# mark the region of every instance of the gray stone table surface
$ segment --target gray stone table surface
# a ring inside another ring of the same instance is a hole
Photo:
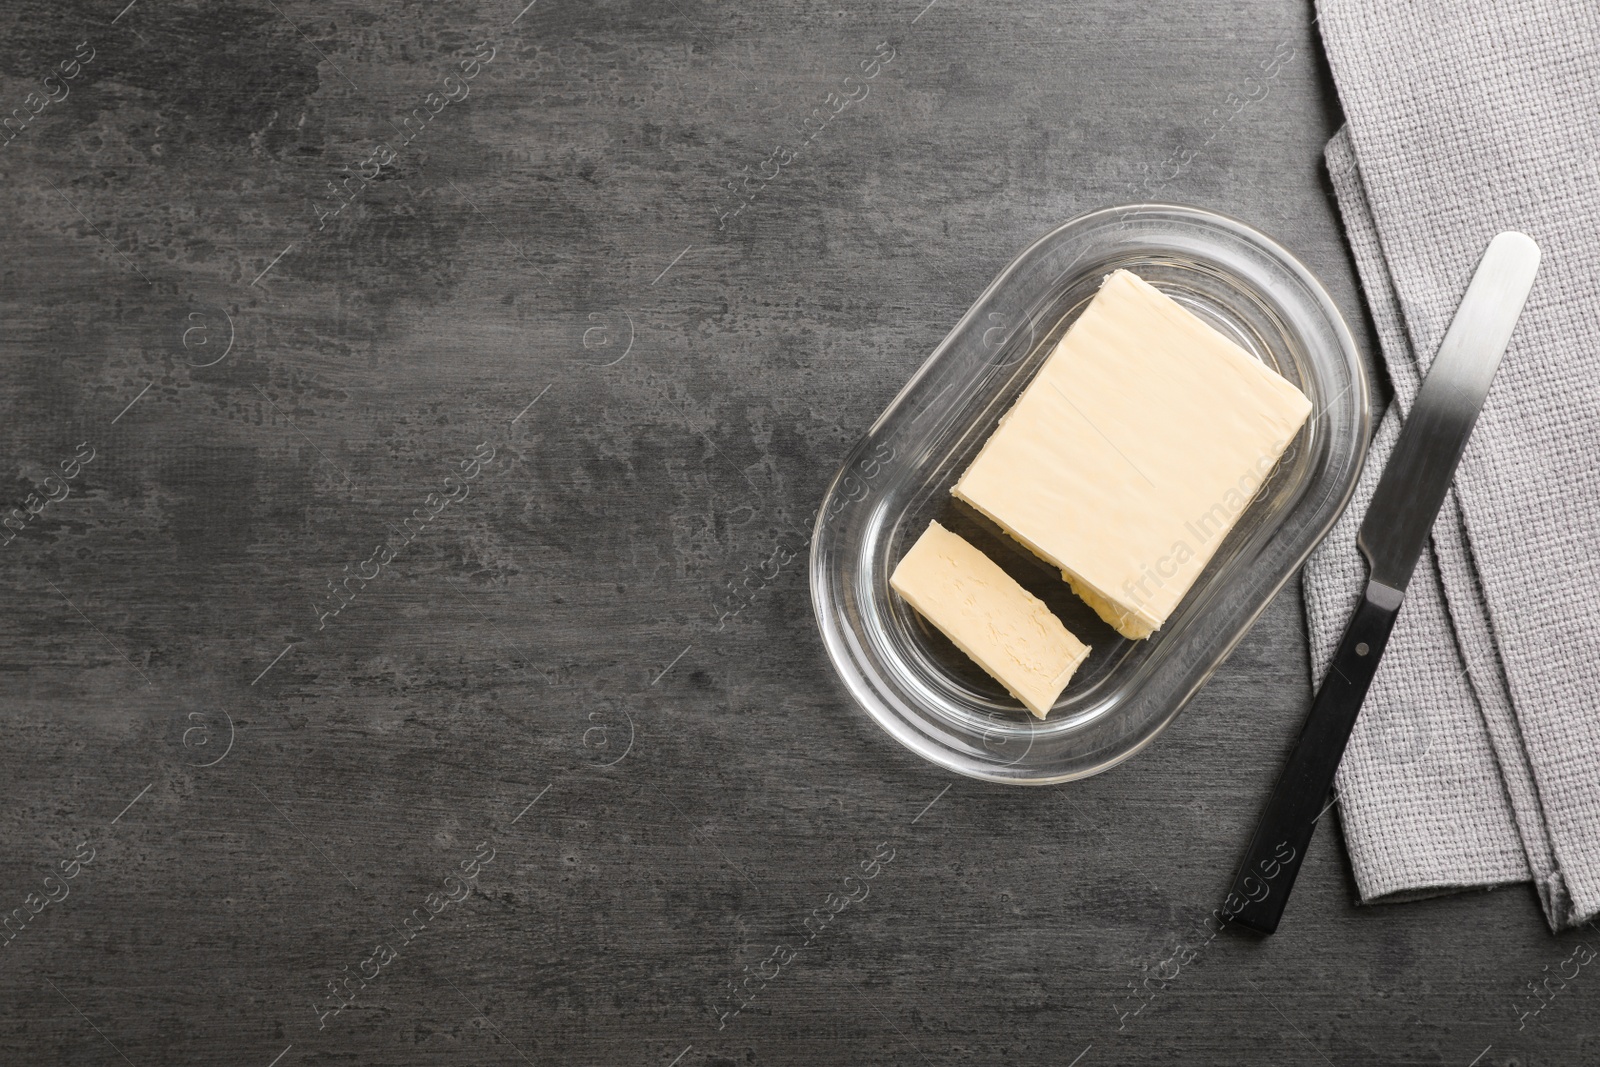
[[[1321,275],[1369,349],[1370,337],[1319,157],[1340,116],[1308,4],[1286,0],[1183,2],[547,0],[9,1],[0,17],[3,106],[0,365],[6,528],[0,656],[6,774],[0,777],[0,1064],[635,1064],[1600,1064],[1600,976],[1557,977],[1588,931],[1552,938],[1526,889],[1361,909],[1331,820],[1315,843],[1282,932],[1268,941],[1204,932],[1310,694],[1298,590],[1283,593],[1216,677],[1154,747],[1110,773],[1066,787],[1025,790],[954,778],[893,745],[849,700],[819,645],[803,564],[780,565],[845,452],[1001,267],[1039,234],[1088,209],[1160,195],[1231,213],[1277,236]],[[736,191],[779,147],[797,154],[749,205]]]

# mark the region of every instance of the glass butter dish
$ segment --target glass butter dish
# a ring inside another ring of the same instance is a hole
[[[1353,339],[1329,296],[1309,271],[1277,243],[1236,220],[1195,208],[1148,204],[1101,210],[1067,222],[1021,253],[982,294],[850,453],[828,488],[814,528],[810,561],[812,599],[824,643],[839,674],[860,706],[898,741],[934,763],[975,778],[1020,784],[1059,783],[1107,770],[1149,744],[1205,682],[1332,526],[1350,498],[1365,457],[1370,419],[1366,384]],[[1311,416],[1189,592],[1159,631],[1143,641],[1123,639],[1072,593],[1060,574],[951,495],[949,490],[1107,275],[1121,267],[1132,271],[1218,329],[1295,384],[1312,402]],[[889,589],[889,573],[932,519],[964,536],[1037,596],[1094,651],[1041,722]]]

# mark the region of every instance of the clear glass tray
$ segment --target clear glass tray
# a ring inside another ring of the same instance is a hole
[[[1351,334],[1325,290],[1306,268],[1271,239],[1235,220],[1195,208],[1147,204],[1097,211],[1062,225],[1025,251],[988,287],[851,452],[827,489],[811,540],[810,577],[814,610],[830,657],[857,703],[892,736],[930,761],[974,778],[1021,784],[1057,783],[1098,773],[1133,755],[1160,732],[1225,659],[1260,613],[1330,529],[1351,495],[1366,454],[1370,415],[1365,379]],[[1216,327],[1297,385],[1314,404],[1308,422],[1166,625],[1146,641],[1122,639],[1073,594],[1056,570],[1034,557],[948,491],[1108,272],[1128,267]],[[932,518],[968,538],[1047,604],[1094,651],[1041,723],[888,588],[891,568]]]

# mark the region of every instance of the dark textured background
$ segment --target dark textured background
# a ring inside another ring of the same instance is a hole
[[[9,3],[0,17],[0,112],[20,107],[81,40],[94,59],[1,151],[4,506],[20,507],[83,441],[96,457],[0,554],[4,569],[0,908],[17,908],[0,961],[0,1062],[8,1064],[1041,1064],[1600,1064],[1600,978],[1585,972],[1518,1031],[1530,994],[1589,932],[1552,938],[1526,888],[1361,909],[1330,819],[1316,842],[1280,935],[1215,939],[1141,1011],[1131,991],[1180,945],[1197,946],[1309,695],[1299,596],[1287,591],[1175,726],[1133,762],[1074,786],[1023,791],[953,778],[900,750],[850,703],[819,646],[801,561],[752,579],[801,529],[840,458],[992,276],[1033,238],[1084,210],[1154,195],[1231,212],[1277,236],[1323,277],[1365,343],[1371,342],[1318,159],[1339,113],[1307,5],[1289,0],[1196,4],[771,0],[734,7],[697,0],[445,2]],[[896,57],[739,216],[725,184],[756,168],[886,40]],[[336,617],[319,608],[481,444],[495,457]],[[895,858],[722,1029],[727,987],[807,936],[802,924],[883,843]],[[406,145],[398,124],[487,40],[495,58]],[[410,934],[403,924],[483,843],[475,891]],[[381,941],[399,953],[341,1014],[318,1018],[330,981],[355,975]],[[320,230],[315,210],[382,140],[396,155]],[[1291,48],[1276,78],[1245,81]]]

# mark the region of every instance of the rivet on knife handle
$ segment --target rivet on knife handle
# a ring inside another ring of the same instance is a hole
[[[1223,910],[1231,921],[1269,935],[1276,930],[1355,722],[1400,609],[1411,574],[1427,540],[1537,272],[1540,252],[1529,236],[1507,230],[1490,241],[1416,397],[1363,520],[1357,542],[1370,565],[1369,580],[1260,821]]]

